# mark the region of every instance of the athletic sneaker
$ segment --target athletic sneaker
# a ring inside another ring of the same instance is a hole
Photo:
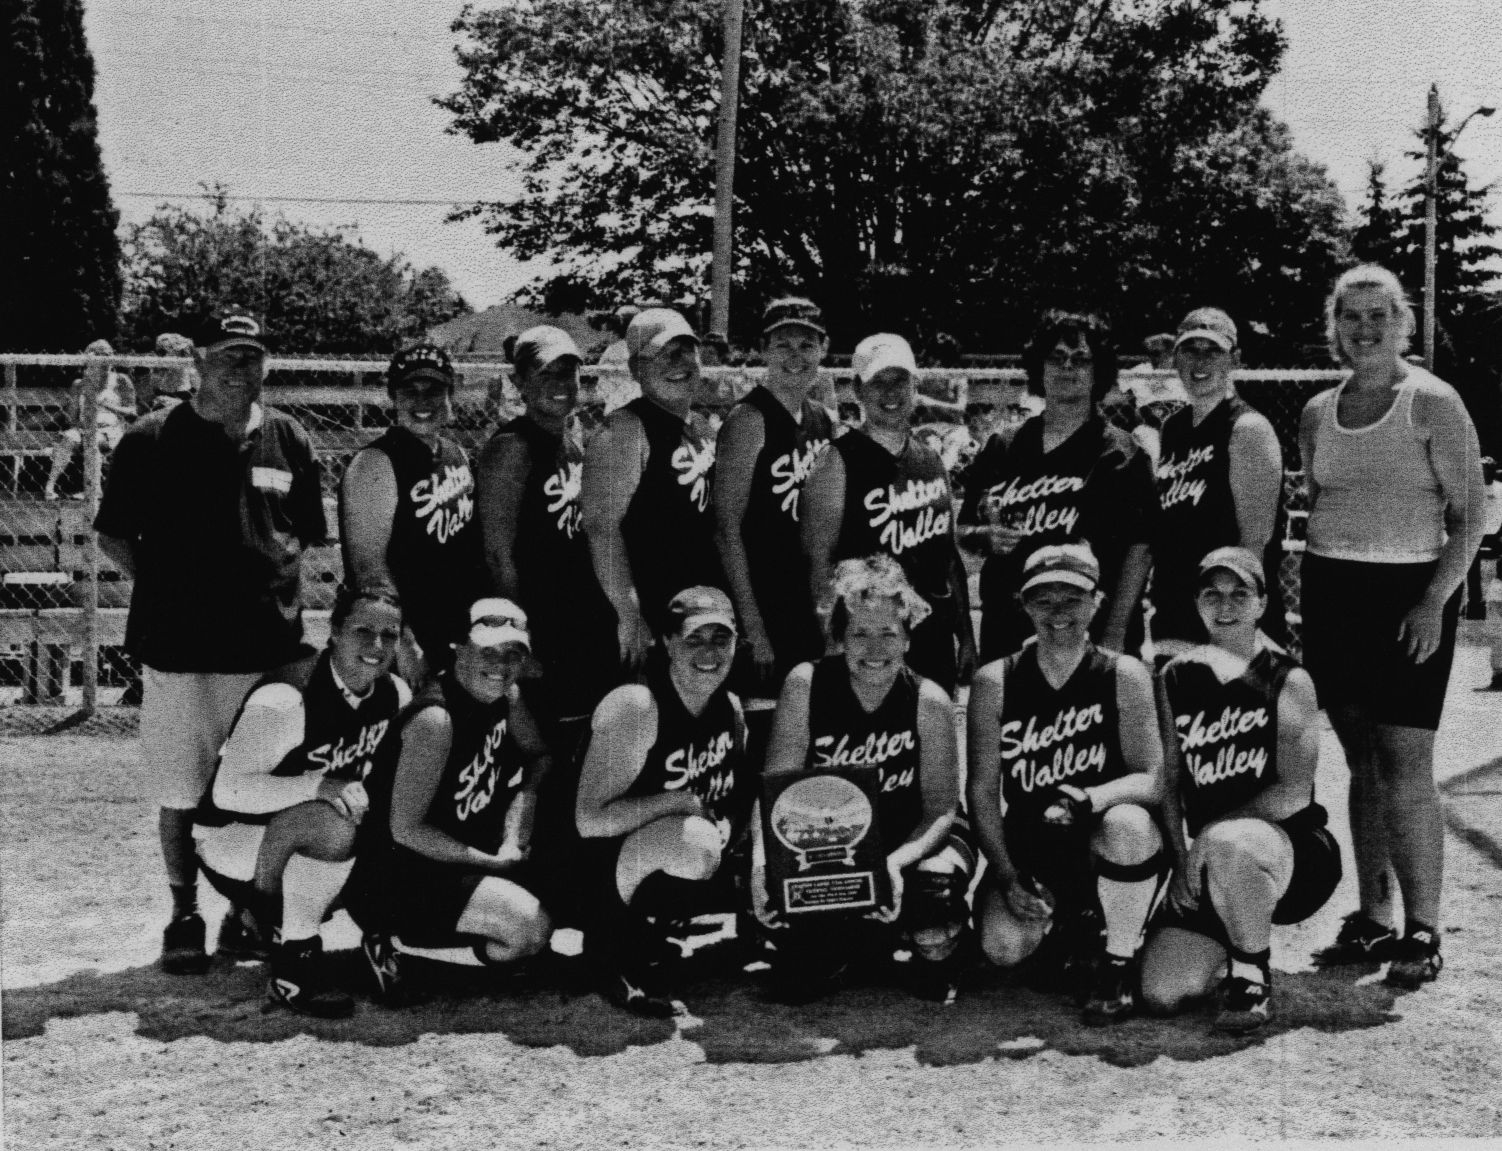
[[[1334,943],[1313,953],[1312,960],[1316,967],[1323,967],[1380,963],[1392,956],[1397,937],[1393,928],[1375,922],[1360,910],[1345,916]]]
[[[195,911],[174,918],[166,927],[163,934],[163,950],[160,964],[163,971],[172,974],[201,974],[207,971],[210,962],[205,949],[206,928],[201,916]]]
[[[270,938],[246,911],[232,906],[221,923],[217,938],[216,953],[235,960],[266,960],[270,954]]]
[[[1136,964],[1133,960],[1107,954],[1101,960],[1096,970],[1095,980],[1083,1008],[1083,1022],[1093,1026],[1115,1023],[1129,1016],[1135,1008]]]
[[[272,950],[267,996],[274,1003],[281,1003],[297,1013],[314,1017],[331,1019],[346,1018],[354,1013],[354,1001],[349,994],[333,985],[326,970],[321,939],[315,938],[275,944]]]
[[[1241,976],[1229,976],[1222,985],[1219,1009],[1212,1025],[1216,1030],[1230,1034],[1245,1034],[1264,1026],[1271,1018],[1271,991],[1269,983],[1253,981]]]
[[[656,988],[637,977],[618,970],[612,973],[601,973],[598,978],[599,991],[607,1001],[628,1012],[645,1018],[664,1019],[672,1017],[675,1013],[675,1006]]]
[[[1418,989],[1423,983],[1435,981],[1443,966],[1443,960],[1439,948],[1439,940],[1435,934],[1426,930],[1416,930],[1394,944],[1391,961],[1384,983],[1390,986],[1410,990]]]
[[[769,1002],[787,1006],[805,1006],[834,994],[845,984],[850,972],[849,961],[841,961],[833,965],[813,966],[782,961],[773,953],[770,957],[770,968],[762,985],[762,998]]]
[[[400,957],[390,936],[380,933],[368,932],[363,935],[361,949],[371,971],[376,987],[376,999],[382,1003],[393,1004],[400,998],[403,976],[400,964]]]

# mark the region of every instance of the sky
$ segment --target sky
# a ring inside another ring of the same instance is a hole
[[[85,27],[96,62],[100,139],[117,206],[125,223],[143,222],[162,201],[195,195],[200,184],[223,183],[232,196],[265,197],[267,210],[313,226],[356,225],[362,242],[384,254],[401,253],[417,267],[439,265],[477,309],[503,301],[538,272],[498,250],[477,222],[444,223],[449,204],[504,197],[516,187],[507,149],[446,134],[447,117],[431,100],[458,87],[449,26],[460,2],[425,0],[251,0],[233,7],[206,0],[88,0]],[[1326,168],[1353,206],[1360,202],[1369,159],[1384,161],[1396,183],[1406,183],[1415,171],[1403,157],[1423,119],[1431,81],[1455,120],[1482,104],[1502,107],[1502,0],[1264,0],[1264,9],[1281,18],[1290,42],[1284,65],[1265,101],[1291,127],[1297,149]],[[1455,147],[1475,182],[1502,182],[1502,112],[1472,121]],[[1490,213],[1502,225],[1501,187]]]

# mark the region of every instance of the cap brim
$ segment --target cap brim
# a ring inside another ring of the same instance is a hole
[[[720,625],[729,629],[732,634],[738,634],[734,618],[719,612],[710,612],[687,616],[683,621],[680,628],[680,634],[686,636],[702,627],[710,625]]]
[[[1218,561],[1210,564],[1204,565],[1200,568],[1200,575],[1201,579],[1217,571],[1226,571],[1237,577],[1240,581],[1256,590],[1260,594],[1265,594],[1265,585],[1262,573],[1258,572],[1253,572],[1241,566],[1222,561]]]
[[[1036,575],[1022,585],[1019,594],[1023,594],[1036,587],[1052,584],[1071,586],[1088,591],[1097,590],[1098,582],[1085,574],[1067,571],[1051,571]]]
[[[899,369],[909,376],[914,378],[917,374],[916,364],[899,355],[882,355],[871,361],[866,367],[864,373],[858,375],[859,382],[863,384],[869,383],[882,372],[891,369]]]
[[[220,340],[205,346],[206,351],[224,350],[236,347],[250,347],[265,354],[269,354],[265,344],[251,337],[235,336]]]
[[[655,355],[675,340],[684,339],[690,340],[697,346],[702,344],[701,338],[690,329],[669,330],[659,333],[646,344],[643,349]]]
[[[1175,351],[1184,343],[1193,339],[1203,339],[1213,343],[1224,351],[1232,351],[1236,345],[1225,333],[1206,328],[1198,328],[1186,332],[1176,337],[1173,346]]]
[[[531,652],[529,633],[508,625],[495,625],[477,624],[471,627],[467,640],[473,645],[480,648],[495,648],[514,643]]]
[[[418,379],[430,379],[450,387],[455,383],[454,378],[445,374],[439,370],[425,366],[421,366],[401,373],[392,379],[391,383],[395,385]]]
[[[789,317],[777,321],[763,328],[763,335],[767,336],[782,328],[795,327],[803,328],[814,332],[822,337],[827,335],[826,328],[810,320]]]

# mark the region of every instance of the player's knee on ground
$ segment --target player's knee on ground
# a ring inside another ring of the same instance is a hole
[[[918,862],[906,880],[905,909],[904,919],[908,922],[908,936],[914,949],[921,958],[935,962],[948,958],[959,946],[968,917],[965,895],[971,878],[966,862],[957,849],[947,847],[934,855]]]
[[[501,961],[519,960],[535,954],[547,947],[552,931],[551,919],[537,897],[513,882],[496,877],[488,877],[477,887],[457,926],[459,933],[482,936],[490,941],[486,949],[491,958]]]
[[[1145,1009],[1156,1014],[1172,1014],[1182,1010],[1190,1003],[1214,990],[1224,969],[1225,951],[1217,942],[1205,936],[1171,927],[1154,933],[1143,949],[1140,969],[1142,1002]]]
[[[982,906],[979,932],[981,949],[987,960],[994,965],[1003,968],[1015,967],[1029,957],[1037,948],[1050,925],[1050,921],[1024,921],[1017,918],[1010,912],[1001,893],[993,889],[986,893]]]
[[[1097,856],[1112,862],[1126,864],[1141,862],[1157,853],[1161,847],[1161,836],[1152,818],[1145,808],[1135,804],[1120,804],[1110,808],[1102,815],[1097,829],[1092,838],[1092,850]]]

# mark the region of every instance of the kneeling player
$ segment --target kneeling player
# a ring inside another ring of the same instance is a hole
[[[1176,873],[1144,954],[1142,984],[1145,1002],[1161,1011],[1175,1011],[1186,1001],[1221,988],[1221,1002],[1214,1026],[1237,1034],[1261,1027],[1271,1015],[1269,948],[1272,923],[1298,923],[1322,907],[1342,877],[1339,849],[1326,828],[1326,811],[1313,799],[1319,737],[1313,682],[1293,659],[1258,636],[1257,625],[1267,605],[1261,560],[1246,548],[1228,547],[1209,552],[1201,564],[1196,606],[1212,642],[1173,659],[1162,672],[1164,723],[1178,738],[1167,738],[1164,807]]]
[[[399,756],[390,770],[369,780],[371,808],[348,898],[351,912],[366,933],[364,948],[383,998],[392,999],[401,978],[400,955],[415,954],[448,962],[508,965],[541,951],[549,941],[552,926],[527,874],[537,787],[552,762],[515,682],[531,647],[525,614],[508,600],[487,597],[472,604],[468,636],[455,647],[454,667],[439,674],[415,699],[401,720]]]
[[[735,614],[729,599],[720,589],[700,586],[681,590],[668,604],[666,635],[660,637],[666,660],[650,664],[646,683],[618,686],[603,699],[593,713],[576,802],[577,827],[586,848],[585,869],[592,875],[585,950],[607,1000],[638,1015],[665,1017],[673,1013],[667,983],[677,948],[667,940],[664,925],[702,911],[713,886],[724,888],[723,862],[743,846],[751,797],[744,722],[738,700],[724,688],[736,647]]]
[[[303,683],[265,682],[250,693],[221,752],[211,787],[195,816],[194,836],[206,876],[237,907],[250,908],[260,926],[272,931],[269,997],[301,1013],[326,1017],[346,1017],[354,1008],[350,996],[330,984],[323,970],[319,928],[349,874],[357,828],[368,808],[363,779],[395,751],[395,719],[411,697],[406,685],[389,671],[401,632],[402,612],[384,595],[341,589],[331,615],[331,642]]]
[[[1039,974],[1060,975],[1084,1006],[1086,1023],[1109,1023],[1130,1014],[1135,1004],[1135,955],[1164,867],[1161,836],[1147,808],[1157,802],[1162,752],[1149,673],[1139,661],[1094,646],[1088,629],[1101,603],[1099,566],[1087,544],[1041,547],[1023,568],[1020,600],[1036,632],[1036,642],[978,672],[970,697],[968,727],[969,800],[980,843],[990,865],[982,898],[982,948],[993,964],[1013,968],[1031,957]]]
[[[943,687],[914,673],[906,663],[912,630],[930,610],[910,585],[901,567],[887,555],[841,561],[834,572],[829,632],[840,653],[797,666],[788,675],[777,707],[767,771],[797,771],[813,767],[873,767],[880,773],[876,823],[886,849],[892,904],[871,914],[869,931],[859,922],[806,914],[788,922],[768,908],[764,864],[758,864],[752,883],[753,908],[774,939],[772,995],[785,1002],[806,1002],[835,987],[845,967],[864,951],[874,958],[891,957],[897,944],[911,949],[910,984],[915,993],[940,1000],[952,999],[969,916],[965,898],[976,856],[964,833],[952,703]]]

